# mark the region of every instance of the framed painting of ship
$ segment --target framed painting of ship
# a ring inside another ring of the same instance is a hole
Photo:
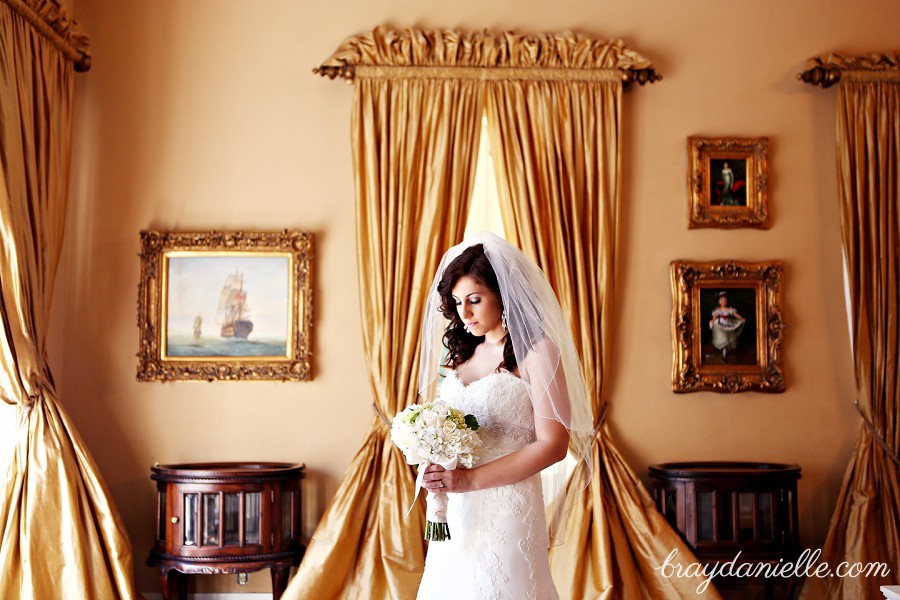
[[[247,232],[191,232],[141,231],[141,274],[138,303],[140,344],[137,380],[143,381],[206,380],[264,380],[305,381],[311,379],[312,269],[312,236],[309,232],[292,231],[255,233]]]

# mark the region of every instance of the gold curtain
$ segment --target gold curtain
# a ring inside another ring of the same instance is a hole
[[[548,277],[570,322],[592,396],[597,434],[593,443],[594,472],[587,493],[572,483],[568,492],[578,498],[566,521],[565,543],[551,548],[551,569],[562,597],[574,599],[719,598],[711,586],[701,595],[696,590],[703,578],[664,578],[657,569],[673,549],[679,550],[674,564],[686,567],[696,559],[657,510],[647,491],[616,450],[604,420],[607,408],[603,385],[610,338],[620,182],[621,78],[607,71],[608,76],[589,81],[498,81],[489,83],[487,111],[504,219],[510,240],[537,261]]]
[[[808,578],[800,598],[847,600],[880,597],[879,585],[896,584],[900,566],[900,487],[897,455],[900,444],[900,371],[897,366],[900,353],[900,193],[900,61],[897,54],[849,59],[833,55],[814,61],[809,73],[819,72],[818,83],[840,80],[837,107],[837,158],[843,241],[848,273],[852,336],[859,410],[863,423],[841,489],[821,558],[833,568],[842,562],[870,564],[883,563],[891,570],[888,578],[870,573],[861,577]]]
[[[19,424],[16,443],[5,482],[0,489],[0,598],[34,599],[133,598],[131,545],[99,472],[65,411],[61,408],[46,358],[46,340],[53,285],[62,245],[69,170],[74,74],[68,54],[86,57],[86,38],[55,2],[30,2],[3,0],[0,9],[0,205],[0,399],[16,407]]]
[[[388,441],[390,417],[417,399],[419,337],[427,292],[444,250],[462,239],[474,177],[483,100],[478,81],[408,79],[398,72],[388,77],[374,71],[357,73],[352,118],[352,139],[357,205],[357,249],[363,341],[377,413],[366,438],[318,526],[296,576],[291,581],[284,598],[326,600],[335,598],[414,599],[424,564],[424,511],[421,504],[408,517],[404,517],[413,499],[414,475],[400,451]],[[413,52],[424,50],[427,46],[412,47]]]

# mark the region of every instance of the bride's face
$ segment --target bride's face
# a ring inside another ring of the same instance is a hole
[[[472,335],[480,337],[485,335],[489,332],[502,329],[501,322],[502,307],[498,297],[488,288],[470,276],[463,276],[457,281],[452,290],[452,294],[455,301],[459,316]]]

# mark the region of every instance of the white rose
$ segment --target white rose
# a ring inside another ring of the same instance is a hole
[[[419,417],[416,421],[421,421],[426,428],[430,428],[439,426],[439,421],[438,417],[434,412],[429,410],[430,411],[424,411]]]
[[[404,429],[392,431],[391,437],[394,444],[402,450],[406,449],[416,444],[417,440],[416,436],[409,431]]]
[[[415,448],[406,448],[402,449],[403,453],[406,463],[412,465],[417,464],[421,461]]]

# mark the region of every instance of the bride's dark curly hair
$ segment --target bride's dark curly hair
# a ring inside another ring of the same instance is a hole
[[[466,249],[447,266],[436,289],[441,297],[440,312],[450,321],[443,335],[443,344],[449,350],[445,367],[456,369],[471,358],[477,346],[484,340],[484,336],[475,336],[465,330],[463,322],[459,315],[452,291],[458,280],[464,276],[470,276],[486,287],[496,296],[502,307],[502,299],[497,277],[486,255],[482,244],[477,244]],[[504,368],[512,373],[517,367],[511,337],[506,334],[502,361],[496,369]]]

